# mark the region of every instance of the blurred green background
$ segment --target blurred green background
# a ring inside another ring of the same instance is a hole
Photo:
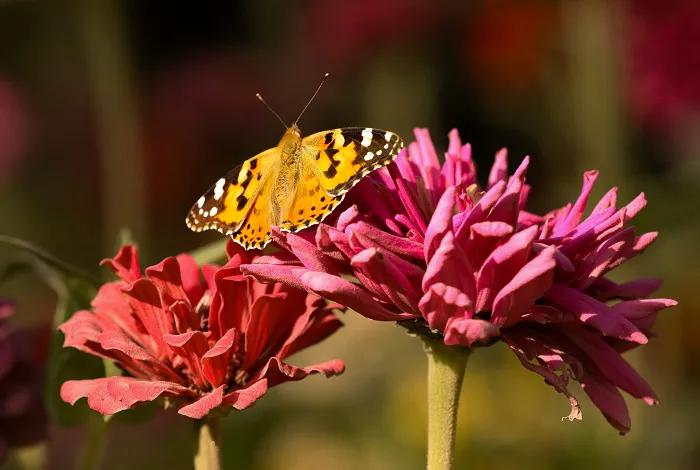
[[[140,246],[144,265],[217,239],[216,234],[191,234],[184,225],[185,212],[208,185],[240,161],[276,143],[283,130],[253,96],[258,91],[288,120],[297,114],[325,71],[332,76],[300,124],[305,133],[341,126],[372,126],[396,130],[409,140],[413,127],[429,127],[438,148],[446,149],[446,132],[455,127],[473,147],[484,178],[495,150],[508,146],[513,166],[526,154],[534,156],[528,178],[532,185],[531,210],[546,210],[576,197],[584,169],[601,169],[597,196],[616,183],[625,202],[644,190],[651,202],[635,223],[640,231],[659,230],[662,234],[654,246],[619,272],[619,277],[655,276],[667,279],[659,295],[679,299],[680,307],[663,313],[657,326],[658,338],[628,357],[657,390],[662,403],[654,409],[631,401],[633,432],[620,438],[583,396],[584,422],[560,422],[569,409],[567,401],[522,367],[503,345],[477,351],[469,362],[461,403],[457,461],[472,469],[571,468],[690,469],[700,467],[700,405],[700,321],[697,296],[700,186],[700,3],[696,0],[563,1],[533,0],[433,1],[414,0],[179,2],[131,0],[0,0],[0,232],[32,241],[96,274],[98,260],[114,252],[119,229],[129,227]],[[347,361],[347,373],[330,381],[319,378],[275,388],[253,408],[225,419],[224,464],[231,469],[417,469],[424,468],[426,364],[419,343],[391,324],[378,324],[348,313],[345,328],[297,362],[338,357]],[[116,422],[110,428],[103,468],[191,468],[193,423],[172,413],[160,413],[144,424]],[[74,468],[89,431],[53,425],[46,443],[14,453],[6,468]],[[56,298],[36,278],[26,274],[0,284],[0,294],[18,300],[18,323],[48,329]],[[1,265],[15,256],[3,248]]]

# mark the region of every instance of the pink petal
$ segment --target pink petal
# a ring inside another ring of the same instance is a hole
[[[500,331],[499,327],[485,320],[464,318],[453,318],[448,323],[445,332],[445,344],[450,345],[461,345],[469,348],[478,343],[484,344],[500,335]]]
[[[555,262],[554,257],[555,247],[550,247],[538,255],[524,266],[514,277],[496,296],[493,303],[492,323],[501,326],[509,326],[517,322],[522,315],[526,313],[527,309],[551,287]]]
[[[553,236],[560,236],[569,233],[581,220],[585,210],[589,197],[598,175],[598,171],[592,170],[584,173],[583,179],[583,186],[580,194],[577,200],[571,208],[567,216],[554,227]]]
[[[554,305],[578,318],[582,322],[591,326],[607,336],[613,337],[640,344],[646,344],[649,339],[634,324],[601,302],[575,289],[559,285],[555,285],[547,292],[546,296]]]
[[[634,299],[647,297],[657,290],[661,285],[661,279],[655,278],[642,278],[625,283],[618,284],[605,278],[599,278],[592,287],[592,290],[595,291],[595,297],[603,301],[605,301],[616,298],[623,299]]]
[[[429,260],[427,265],[425,274],[422,281],[422,287],[423,291],[427,291],[431,285],[439,282],[453,287],[464,293],[472,302],[475,297],[476,290],[473,270],[466,255],[462,249],[454,244],[454,237],[450,231],[443,238],[437,250]]]
[[[448,187],[445,191],[439,201],[425,233],[424,252],[425,260],[429,260],[437,249],[442,239],[448,231],[452,230],[452,217],[455,201],[455,187]]]
[[[548,384],[568,398],[571,407],[569,415],[564,418],[570,421],[582,419],[581,409],[576,399],[568,390],[568,383],[569,375],[564,368],[566,363],[561,356],[557,359],[555,354],[542,342],[528,336],[526,331],[513,330],[502,330],[502,336],[505,341],[524,367],[542,376]],[[557,370],[564,370],[564,373],[557,373]]]
[[[418,314],[417,305],[420,294],[414,285],[413,286],[398,267],[392,263],[389,257],[384,255],[379,249],[373,248],[369,248],[354,256],[351,261],[351,265],[356,268],[364,271],[368,277],[374,279],[385,295],[401,310],[408,313]]]
[[[362,222],[358,222],[352,225],[354,231],[360,233],[374,242],[379,246],[400,255],[416,259],[423,259],[423,248],[421,244],[409,239],[390,234],[379,229],[372,225]]]
[[[516,225],[518,218],[518,213],[520,205],[521,193],[523,189],[525,173],[529,164],[529,157],[525,157],[520,165],[507,184],[506,189],[490,211],[487,220],[492,221],[500,221],[512,225]]]
[[[501,181],[497,183],[485,193],[462,221],[455,234],[456,240],[460,243],[471,235],[471,228],[473,224],[484,221],[493,206],[501,197],[506,187],[506,182]]]
[[[289,247],[289,251],[292,251],[297,258],[307,269],[315,271],[323,271],[333,273],[338,271],[333,259],[323,253],[313,244],[305,240],[301,237],[292,233],[286,234],[286,240]]]
[[[183,407],[178,410],[178,414],[195,419],[200,419],[205,417],[209,412],[222,404],[223,400],[223,392],[226,385],[221,385],[195,402]]]
[[[441,283],[431,284],[428,290],[421,299],[419,305],[420,310],[427,321],[431,329],[435,330],[444,331],[449,319],[455,317],[464,317],[471,316],[471,311],[472,304],[470,300],[464,293],[453,287]]]
[[[594,366],[586,368],[591,371],[595,366],[609,382],[625,391],[634,397],[641,399],[649,405],[656,404],[658,401],[655,394],[649,385],[622,357],[619,352],[612,348],[601,336],[584,328],[579,327],[563,330],[564,334],[586,354]]]
[[[398,170],[395,165],[389,165],[387,168],[392,176],[397,188],[397,193],[403,205],[407,215],[411,223],[416,226],[420,233],[424,234],[427,227],[422,210],[418,207],[407,185],[407,179],[402,178]],[[397,163],[400,163],[399,159],[397,158]]]
[[[611,425],[624,434],[630,430],[631,422],[627,406],[621,394],[615,386],[605,379],[594,374],[586,373],[580,379],[581,386],[586,393],[600,410]]]
[[[314,293],[329,300],[339,303],[346,306],[371,319],[382,321],[397,321],[415,316],[408,313],[395,313],[388,310],[369,296],[366,291],[354,284],[344,279],[324,273],[316,272],[307,272],[301,275],[302,284],[309,290]]]
[[[491,311],[492,302],[496,295],[515,275],[526,263],[534,240],[537,234],[537,227],[533,226],[512,236],[508,241],[494,250],[485,261],[478,273],[476,289],[478,294],[474,311]]]
[[[490,171],[488,179],[488,187],[489,189],[494,186],[497,182],[501,181],[505,181],[507,179],[508,163],[507,157],[508,159],[507,149],[503,148],[496,153],[493,164]]]

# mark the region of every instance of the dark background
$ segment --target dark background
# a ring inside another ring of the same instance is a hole
[[[559,422],[569,405],[500,346],[475,353],[467,370],[460,412],[458,459],[474,469],[559,468],[693,468],[700,459],[697,397],[700,390],[700,324],[697,297],[700,175],[700,3],[695,0],[566,1],[528,0],[434,1],[408,0],[187,2],[94,0],[72,1],[0,1],[0,232],[27,239],[94,273],[98,260],[115,252],[119,230],[128,227],[141,248],[143,264],[217,240],[217,234],[190,234],[183,216],[202,191],[237,163],[276,143],[284,130],[253,96],[258,90],[287,121],[295,117],[325,72],[332,75],[300,124],[305,133],[341,126],[371,126],[395,130],[410,140],[413,127],[429,127],[438,149],[446,149],[446,132],[455,127],[473,147],[484,178],[496,150],[507,146],[513,168],[524,155],[531,155],[532,210],[547,210],[577,196],[583,170],[601,169],[596,195],[618,184],[623,202],[645,190],[650,204],[635,222],[640,231],[660,230],[660,238],[645,255],[626,265],[618,277],[656,276],[667,279],[659,295],[680,299],[680,306],[661,315],[657,340],[628,358],[652,382],[662,401],[655,409],[632,402],[633,430],[620,438],[589,402],[584,401],[584,422]],[[424,358],[417,343],[389,324],[376,324],[349,313],[346,328],[304,356],[313,359],[339,357],[347,361],[346,375],[327,381],[317,378],[275,389],[251,409],[225,419],[226,468],[267,469],[422,469],[425,437]],[[116,423],[111,427],[104,468],[190,468],[192,423],[164,412],[145,424]],[[52,426],[49,442],[15,453],[9,468],[71,468],[82,451],[86,429]],[[47,329],[55,300],[49,289],[28,274],[0,284],[0,294],[18,300],[17,323]],[[13,254],[3,249],[2,262]]]

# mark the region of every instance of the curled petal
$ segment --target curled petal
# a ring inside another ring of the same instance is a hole
[[[268,381],[266,378],[262,378],[243,388],[235,390],[224,397],[223,404],[231,406],[238,410],[242,410],[252,405],[268,391]]]
[[[128,377],[117,376],[88,380],[67,381],[61,386],[60,394],[61,398],[72,405],[80,399],[86,397],[90,408],[104,415],[110,415],[131,408],[137,403],[153,401],[162,395],[180,395],[189,393],[186,387],[170,382],[140,380]]]
[[[428,291],[422,297],[419,304],[419,308],[431,329],[444,330],[450,318],[461,317],[470,318],[472,312],[468,311],[473,307],[471,301],[464,293],[453,287],[441,283],[437,283],[430,286]]]
[[[232,328],[225,333],[215,344],[212,348],[207,351],[202,357],[201,362],[203,374],[206,379],[212,386],[217,387],[223,384],[226,378],[226,374],[228,370],[227,364],[231,354],[231,350],[236,339],[236,330]]]
[[[222,404],[225,385],[221,385],[208,394],[204,395],[198,400],[179,409],[178,413],[184,416],[195,419],[200,419],[206,416],[209,412]]]
[[[114,258],[107,258],[101,261],[100,265],[108,266],[113,272],[125,282],[130,283],[142,276],[139,264],[138,257],[135,247],[132,245],[123,245]]]
[[[287,381],[296,381],[301,380],[311,374],[315,374],[320,373],[327,377],[338,375],[344,372],[345,366],[343,362],[339,360],[332,360],[302,368],[296,367],[285,363],[273,356],[268,362],[258,377],[267,379],[267,385],[271,387]]]

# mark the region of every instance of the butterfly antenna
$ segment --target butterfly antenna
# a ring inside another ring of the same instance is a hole
[[[304,107],[299,115],[294,122],[295,124],[299,122],[300,119],[304,113],[316,96],[329,76],[329,73],[325,73],[322,79],[317,88],[307,103]]]
[[[277,112],[273,110],[270,106],[264,99],[260,93],[256,93],[256,96],[269,111],[281,122],[285,129],[289,128],[289,127],[280,116]]]

